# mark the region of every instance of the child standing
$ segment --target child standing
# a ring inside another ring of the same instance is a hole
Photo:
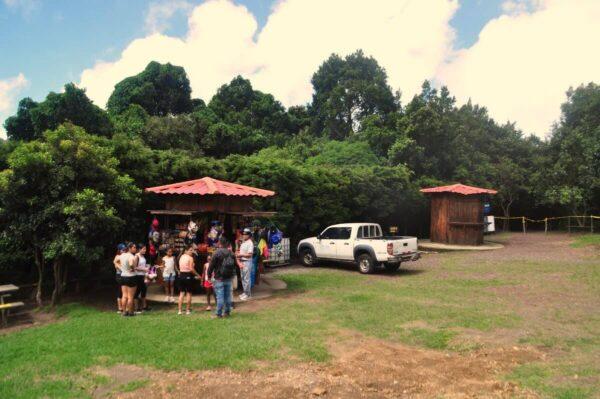
[[[216,303],[216,298],[214,294],[214,289],[211,281],[212,277],[208,275],[208,270],[211,259],[210,254],[207,258],[207,262],[204,264],[203,271],[203,285],[206,291],[207,306],[206,311],[212,311],[211,304],[211,294],[215,299]]]
[[[175,302],[174,293],[174,286],[176,277],[175,262],[175,258],[173,254],[173,249],[169,247],[167,250],[166,254],[162,259],[161,266],[163,278],[166,297],[166,302]]]

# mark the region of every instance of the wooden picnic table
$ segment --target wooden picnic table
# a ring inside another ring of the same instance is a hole
[[[6,311],[11,308],[16,307],[20,307],[24,305],[22,302],[13,303],[5,304],[5,298],[9,297],[14,292],[18,291],[19,287],[15,285],[11,284],[4,285],[0,285],[0,308],[2,319],[2,324],[5,325],[7,324]]]

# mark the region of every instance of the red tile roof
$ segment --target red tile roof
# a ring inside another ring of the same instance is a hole
[[[268,197],[276,195],[274,191],[266,190],[218,180],[208,177],[204,178],[154,187],[146,188],[144,192],[150,192],[158,194],[181,194],[204,195],[248,196]]]
[[[434,193],[453,193],[465,195],[490,194],[492,195],[497,193],[497,191],[489,189],[481,188],[460,184],[455,184],[451,185],[429,188],[421,189],[420,192],[429,194]]]

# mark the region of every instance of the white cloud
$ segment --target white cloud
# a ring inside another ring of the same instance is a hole
[[[5,5],[9,8],[20,11],[24,15],[22,16],[28,17],[33,11],[37,10],[40,5],[40,0],[4,0]]]
[[[597,50],[600,39],[600,2],[596,0],[544,0],[529,4],[531,11],[524,9],[509,10],[511,14],[502,16],[487,23],[479,35],[479,39],[471,48],[459,51],[451,61],[441,69],[437,79],[448,85],[449,89],[460,100],[465,101],[470,97],[474,102],[487,106],[492,116],[500,122],[509,120],[516,121],[518,126],[527,132],[543,136],[560,116],[560,104],[566,100],[565,92],[570,87],[593,81],[600,82],[600,54]]]
[[[235,75],[240,74],[250,79],[258,89],[272,93],[286,105],[310,102],[312,88],[309,80],[320,64],[333,52],[344,56],[362,47],[366,54],[374,56],[387,71],[393,88],[402,90],[406,97],[417,92],[423,80],[434,76],[437,68],[451,50],[454,34],[449,22],[458,6],[457,0],[373,0],[366,2],[339,0],[281,0],[274,7],[262,31],[256,37],[258,26],[255,18],[245,7],[226,0],[210,0],[194,8],[188,19],[188,32],[185,38],[176,38],[157,33],[132,41],[115,62],[100,62],[82,72],[80,85],[87,88],[88,94],[97,104],[104,106],[115,84],[125,77],[138,73],[152,60],[184,66],[189,76],[194,96],[209,100],[219,86],[230,81]]]
[[[189,11],[187,35],[183,39],[160,34],[161,28],[175,12],[186,8],[187,1],[171,0],[150,6],[147,20],[154,33],[131,42],[115,62],[99,62],[82,73],[80,83],[97,104],[104,106],[115,84],[124,78],[140,72],[152,60],[184,66],[189,76],[194,96],[209,100],[219,87],[238,74],[250,79],[256,88],[273,94],[287,106],[309,102],[312,92],[311,77],[321,63],[333,52],[344,56],[360,48],[386,68],[392,88],[402,90],[405,102],[419,91],[422,80],[429,79],[447,85],[460,102],[472,98],[474,102],[487,106],[492,116],[500,122],[515,121],[521,129],[543,136],[558,117],[567,88],[591,81],[600,81],[600,54],[596,50],[600,37],[600,0],[506,0],[503,5],[504,15],[489,21],[482,30],[476,43],[469,48],[453,52],[455,34],[449,23],[458,6],[457,0],[380,0],[360,1],[334,0],[280,0],[275,4],[263,29],[259,33],[255,17],[244,7],[227,0],[209,0]]]
[[[146,16],[145,22],[146,30],[150,33],[161,33],[169,27],[169,20],[177,13],[182,11],[187,13],[193,8],[192,4],[184,0],[163,0],[161,1],[156,1],[150,4]]]
[[[9,115],[9,114],[14,108],[16,96],[20,90],[26,86],[28,82],[23,73],[21,73],[15,77],[0,80],[0,136],[5,137],[4,129],[3,127],[4,121]]]

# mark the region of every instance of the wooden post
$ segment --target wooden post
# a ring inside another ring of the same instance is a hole
[[[523,233],[526,234],[526,223],[524,215],[522,218],[522,223]]]
[[[548,226],[547,221],[548,223],[548,219],[547,216],[544,220],[545,226],[545,234],[547,234],[548,230]]]

